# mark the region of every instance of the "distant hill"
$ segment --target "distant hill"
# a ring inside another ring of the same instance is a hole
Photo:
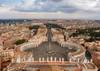
[[[27,22],[34,23],[47,23],[47,22],[59,24],[65,24],[69,25],[73,24],[78,25],[90,25],[88,24],[96,25],[100,25],[100,20],[73,20],[59,19],[52,19],[54,20],[48,19],[8,19],[10,20],[5,19],[4,20],[0,20],[0,25],[2,23],[7,24],[7,23],[11,24],[16,23],[20,23],[18,24]]]

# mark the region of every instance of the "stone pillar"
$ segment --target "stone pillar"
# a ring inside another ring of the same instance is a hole
[[[33,58],[31,54],[28,59],[28,62],[32,62],[32,58]]]
[[[51,63],[53,60],[53,58],[51,56],[50,59]]]
[[[39,56],[39,62],[41,62],[41,58]]]
[[[59,60],[60,63],[62,61],[60,57]]]
[[[44,62],[44,57],[42,57],[42,62]]]
[[[16,61],[18,63],[22,62],[21,61],[20,55],[19,55]]]
[[[49,57],[47,57],[47,62],[49,62]]]
[[[11,63],[14,63],[14,58],[12,58]]]
[[[57,58],[55,56],[54,61],[57,62]]]
[[[91,58],[90,62],[93,63],[93,60]]]
[[[84,63],[88,63],[87,59],[85,57],[84,62]]]
[[[62,62],[64,62],[64,58],[62,58]]]
[[[79,64],[80,60],[78,57],[78,60],[77,58]]]
[[[72,62],[72,59],[70,57],[69,62]]]
[[[32,62],[34,62],[34,57],[32,57]]]

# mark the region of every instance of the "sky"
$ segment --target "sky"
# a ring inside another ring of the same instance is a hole
[[[0,0],[0,19],[26,19],[41,18],[59,19],[95,19],[100,20],[100,0]]]

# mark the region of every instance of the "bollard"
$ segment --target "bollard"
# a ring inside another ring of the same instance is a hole
[[[62,58],[62,62],[64,62],[64,58]]]
[[[42,59],[42,62],[44,62],[44,56]]]
[[[70,57],[69,62],[72,62],[72,59]]]
[[[47,62],[49,62],[49,57],[47,57]]]
[[[39,62],[41,62],[41,58],[39,56]]]
[[[91,60],[91,64],[93,62],[92,58]]]
[[[79,64],[80,60],[78,57],[78,62]]]
[[[34,61],[34,56],[32,59],[33,63]]]
[[[59,60],[60,63],[62,61],[60,57]]]
[[[53,60],[53,58],[51,56],[50,59],[51,63]]]
[[[57,62],[57,58],[55,56],[54,61]]]

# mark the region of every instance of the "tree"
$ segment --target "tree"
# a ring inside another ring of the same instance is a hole
[[[100,71],[100,67],[99,66],[98,71]]]
[[[89,50],[86,50],[85,55],[86,59],[90,61],[92,58],[92,56]]]
[[[30,31],[31,30],[34,29],[38,29],[39,27],[39,25],[32,25],[34,26],[29,26]]]
[[[21,40],[17,40],[14,44],[19,45],[25,43],[27,41],[24,39],[19,39]]]

